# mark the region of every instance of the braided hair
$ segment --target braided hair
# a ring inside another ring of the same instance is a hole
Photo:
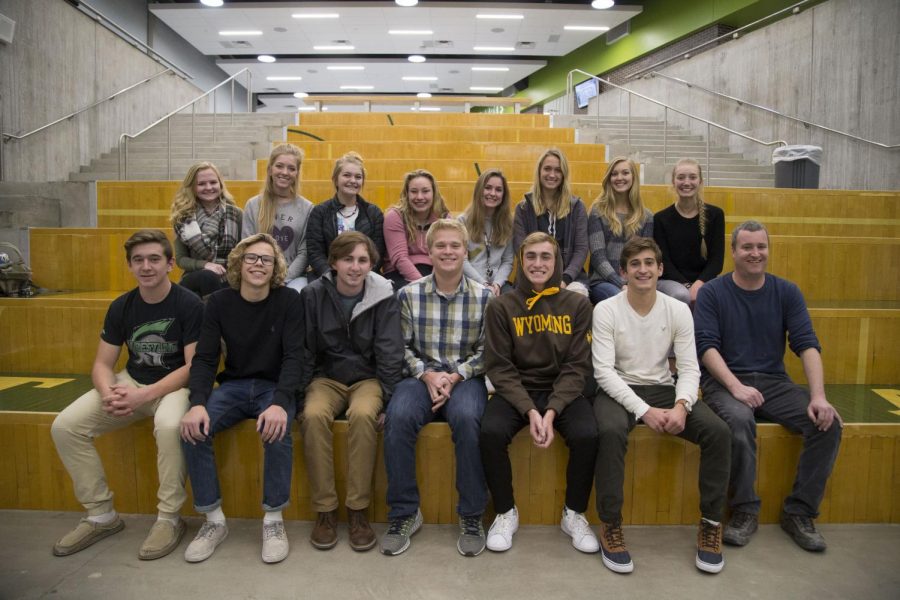
[[[672,172],[672,181],[674,187],[675,178],[675,174],[679,167],[684,166],[692,166],[696,168],[700,179],[700,184],[695,195],[696,206],[698,213],[699,232],[701,237],[701,245],[700,247],[701,255],[705,260],[708,255],[707,245],[705,237],[707,224],[706,207],[701,194],[703,182],[702,168],[697,160],[690,158],[685,158],[679,160],[675,165]]]

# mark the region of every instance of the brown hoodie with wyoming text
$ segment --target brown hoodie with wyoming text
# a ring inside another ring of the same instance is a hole
[[[580,294],[559,288],[562,270],[562,262],[558,252],[554,272],[542,293],[534,292],[523,270],[522,252],[520,248],[516,276],[516,289],[491,300],[485,310],[485,351],[486,373],[498,395],[505,399],[524,415],[535,406],[529,394],[536,391],[551,391],[547,407],[560,414],[567,405],[582,394],[587,379],[592,373],[590,338],[592,322],[592,307],[588,299]]]

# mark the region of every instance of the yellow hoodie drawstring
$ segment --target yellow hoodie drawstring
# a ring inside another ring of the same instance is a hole
[[[559,293],[560,288],[555,286],[546,288],[540,292],[532,291],[535,295],[525,300],[526,306],[530,311],[536,303],[541,297],[546,296],[550,296]]]

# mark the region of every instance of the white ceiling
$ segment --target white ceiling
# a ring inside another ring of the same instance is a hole
[[[619,5],[609,10],[593,10],[589,3],[538,3],[421,1],[417,7],[403,8],[390,1],[294,2],[227,2],[220,8],[208,8],[197,3],[149,4],[150,11],[202,53],[217,57],[217,64],[230,75],[249,67],[253,75],[252,91],[270,98],[301,91],[313,94],[354,93],[340,88],[344,85],[369,85],[373,89],[357,92],[363,94],[415,93],[420,92],[484,95],[497,92],[472,90],[473,85],[506,88],[545,66],[548,58],[564,55],[605,33],[601,31],[567,31],[565,25],[614,27],[640,13],[641,6]],[[339,41],[354,45],[354,51],[315,51],[314,45],[332,45]],[[337,19],[292,19],[294,13],[338,13]],[[524,18],[515,20],[478,19],[476,14],[519,14]],[[259,30],[262,36],[220,36],[220,30]],[[391,35],[387,31],[397,29],[432,30],[433,34]],[[513,47],[514,51],[476,51],[474,46]],[[479,72],[471,69],[477,66],[506,67],[509,71]],[[365,70],[345,71],[327,70],[327,66],[363,66]],[[262,53],[276,56],[277,62],[265,65],[255,58]],[[412,64],[406,58],[413,53],[429,58],[425,63]],[[300,76],[300,81],[268,81],[270,76]],[[403,76],[438,77],[435,81],[403,81]],[[284,100],[284,107],[303,103],[288,96]]]

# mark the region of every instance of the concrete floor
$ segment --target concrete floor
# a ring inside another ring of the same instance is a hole
[[[486,552],[478,558],[462,558],[455,550],[455,526],[426,526],[414,536],[410,550],[398,557],[386,557],[375,552],[356,554],[347,546],[345,524],[341,524],[339,545],[329,552],[317,551],[306,541],[313,524],[293,521],[286,523],[293,550],[287,560],[277,565],[264,565],[260,558],[261,521],[229,519],[230,535],[209,561],[191,566],[181,557],[188,537],[195,534],[200,521],[190,518],[188,534],[177,551],[159,561],[139,562],[136,552],[153,519],[147,515],[125,516],[126,530],[75,555],[59,559],[51,555],[52,544],[78,522],[79,513],[0,510],[0,600],[25,598],[194,599],[320,598],[461,599],[550,598],[567,599],[629,596],[635,598],[728,598],[801,599],[852,598],[856,600],[900,597],[900,572],[895,565],[900,552],[900,525],[822,525],[830,549],[819,555],[800,550],[776,525],[762,526],[750,545],[742,549],[726,548],[726,568],[715,577],[698,572],[694,566],[696,532],[693,527],[626,527],[625,534],[636,566],[633,575],[615,575],[603,567],[598,555],[579,554],[557,527],[523,526],[515,537],[513,549],[503,555]],[[375,525],[380,535],[386,525]]]

